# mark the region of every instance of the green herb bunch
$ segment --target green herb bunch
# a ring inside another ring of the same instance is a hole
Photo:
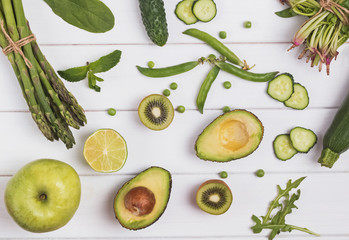
[[[310,17],[305,23],[304,22],[293,38],[293,44],[290,49],[297,47],[301,45],[306,45],[304,49],[299,56],[300,59],[306,56],[307,62],[311,61],[311,67],[318,66],[320,72],[325,64],[328,76],[330,73],[330,65],[333,59],[336,59],[338,55],[338,48],[348,40],[349,36],[349,0],[283,0],[280,2],[288,4],[289,8],[276,13],[278,16],[287,18],[299,15]]]
[[[305,178],[303,177],[293,182],[290,180],[288,181],[285,189],[282,189],[278,184],[278,194],[276,198],[271,202],[268,210],[266,215],[259,218],[253,214],[252,219],[255,223],[252,229],[254,233],[260,233],[264,229],[270,229],[271,231],[269,236],[269,240],[274,239],[276,235],[280,234],[282,232],[291,232],[292,230],[296,230],[308,233],[313,235],[320,236],[313,232],[308,229],[292,225],[286,223],[285,219],[288,214],[292,213],[292,209],[298,208],[294,203],[300,198],[300,192],[299,188],[295,193],[290,193],[292,189],[296,189]]]
[[[104,81],[105,80],[95,75],[96,73],[100,73],[108,71],[112,68],[117,65],[120,60],[121,56],[121,51],[117,50],[107,55],[102,57],[96,61],[88,63],[84,66],[71,68],[63,71],[58,71],[58,74],[63,78],[70,82],[77,82],[82,80],[88,77],[88,84],[89,88],[93,89],[97,92],[101,92],[101,88],[95,83]]]
[[[66,89],[63,83],[56,74],[54,70],[41,51],[36,41],[34,40],[26,43],[23,47],[16,49],[16,43],[21,39],[33,36],[25,17],[22,2],[21,0],[0,0],[0,21],[2,28],[0,31],[0,45],[4,50],[9,46],[17,50],[8,52],[7,56],[20,85],[24,97],[30,110],[32,117],[45,137],[51,141],[60,139],[64,142],[67,148],[71,148],[75,143],[74,138],[69,126],[78,129],[87,122],[83,108],[78,103],[74,96]]]

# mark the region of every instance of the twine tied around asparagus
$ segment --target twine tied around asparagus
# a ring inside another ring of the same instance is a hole
[[[21,48],[22,47],[36,40],[34,33],[16,42],[13,41],[7,32],[4,26],[4,21],[2,20],[1,19],[0,24],[1,30],[9,44],[9,45],[2,50],[5,55],[7,55],[12,52],[18,53],[23,59],[24,60],[27,67],[31,69],[32,68],[32,64],[29,59],[25,56]]]
[[[345,14],[349,14],[349,10],[337,3],[331,0],[320,0],[321,9],[319,11],[316,15],[320,13],[324,9],[334,14],[336,14],[335,11],[336,9],[341,16],[345,25],[348,25],[349,23],[348,16]]]

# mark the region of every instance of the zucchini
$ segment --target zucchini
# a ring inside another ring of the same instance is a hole
[[[293,87],[294,87],[294,91],[290,98],[284,102],[284,105],[291,108],[299,110],[302,110],[306,108],[309,104],[309,98],[308,93],[305,87],[298,83],[295,83]]]
[[[208,22],[212,20],[216,15],[217,12],[216,5],[213,0],[199,0],[195,2],[193,6],[193,13],[197,19],[203,22]]]
[[[188,25],[196,23],[198,20],[195,16],[192,11],[193,5],[196,0],[183,0],[177,4],[175,11],[177,18],[184,22],[184,23]]]
[[[315,133],[312,130],[301,127],[294,127],[290,132],[290,137],[293,147],[299,152],[306,153],[315,145],[317,141],[317,137]]]
[[[323,141],[323,149],[320,157],[318,161],[321,165],[326,167],[331,168],[338,159],[340,155],[349,149],[349,93],[341,106],[338,110],[330,126],[326,132]]]
[[[139,5],[141,13],[143,23],[145,27],[147,33],[152,42],[159,46],[164,46],[166,43],[169,35],[167,26],[166,15],[163,0],[139,0]]]
[[[278,135],[273,142],[273,146],[274,152],[277,158],[284,161],[291,159],[298,151],[293,147],[290,137],[288,134],[280,134],[282,135]]]
[[[294,82],[293,77],[291,74],[287,73],[283,73],[274,78],[273,80],[269,81],[267,91],[268,95],[277,100],[281,102],[283,102],[289,99],[293,93],[294,91]]]

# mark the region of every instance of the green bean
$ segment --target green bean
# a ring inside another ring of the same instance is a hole
[[[203,41],[227,58],[228,61],[234,64],[238,65],[242,67],[246,67],[246,64],[242,61],[227,47],[221,42],[217,39],[207,33],[194,28],[190,28],[182,33],[199,39]]]
[[[183,73],[188,71],[194,68],[199,65],[200,61],[190,61],[192,62],[188,62],[177,65],[167,67],[163,68],[145,68],[138,66],[136,66],[139,71],[139,72],[148,77],[156,78],[167,77]]]
[[[225,62],[220,61],[216,61],[215,63],[220,69],[224,71],[232,74],[238,77],[249,81],[258,82],[267,82],[273,79],[278,73],[277,71],[273,72],[265,73],[255,73],[244,70],[233,65]]]
[[[197,106],[200,112],[203,114],[203,110],[204,106],[207,96],[212,84],[215,80],[217,77],[220,70],[220,68],[216,66],[214,66],[210,71],[206,77],[200,88],[199,93],[196,100]]]

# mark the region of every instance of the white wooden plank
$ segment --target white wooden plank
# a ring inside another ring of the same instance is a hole
[[[15,173],[19,167],[30,161],[41,158],[54,158],[65,161],[73,165],[80,174],[86,175],[96,174],[85,161],[82,155],[83,145],[88,136],[98,129],[103,128],[112,128],[119,132],[125,139],[128,145],[128,159],[124,167],[119,173],[124,174],[135,173],[151,165],[160,165],[176,173],[186,173],[197,174],[219,172],[223,170],[233,173],[251,173],[262,167],[269,174],[276,172],[349,172],[349,152],[344,153],[332,169],[323,168],[317,163],[322,147],[322,138],[336,110],[318,109],[299,112],[280,110],[251,110],[264,123],[265,131],[264,138],[258,149],[252,154],[244,159],[219,164],[198,159],[195,154],[194,145],[197,137],[205,127],[219,115],[222,111],[207,111],[203,117],[196,111],[189,111],[183,114],[176,114],[173,122],[168,129],[158,132],[150,130],[143,126],[138,117],[137,112],[121,111],[114,117],[109,116],[106,112],[89,112],[87,115],[89,123],[79,131],[73,130],[78,144],[72,149],[67,151],[61,142],[51,143],[45,139],[35,125],[28,113],[0,113],[0,118],[2,122],[0,126],[0,141],[1,145],[0,152],[0,175],[6,175]],[[297,154],[290,160],[286,162],[277,160],[273,153],[272,142],[277,135],[289,132],[294,126],[301,126],[312,129],[319,137],[319,143],[307,154]]]
[[[175,105],[183,105],[190,109],[196,109],[196,98],[201,84],[210,68],[209,64],[201,65],[189,72],[172,77],[156,79],[145,77],[138,72],[136,65],[145,66],[150,59],[155,62],[157,67],[164,67],[198,59],[198,58],[216,52],[204,44],[191,44],[189,45],[172,45],[162,49],[152,46],[54,46],[42,47],[44,51],[56,70],[64,70],[71,67],[84,65],[86,61],[92,61],[116,49],[122,50],[121,62],[111,71],[99,75],[106,80],[100,84],[102,93],[97,93],[87,87],[87,80],[76,83],[71,83],[64,81],[67,87],[77,98],[81,104],[87,110],[101,110],[112,106],[124,110],[136,110],[142,98],[152,93],[161,93],[172,82],[177,82],[179,86],[177,91],[172,91],[170,98]],[[318,73],[317,69],[313,69],[306,63],[297,59],[298,50],[287,53],[288,44],[233,44],[229,46],[243,59],[247,59],[250,65],[257,64],[253,71],[258,72],[278,71],[293,73],[296,82],[300,82],[308,89],[310,97],[310,108],[329,107],[336,107],[341,104],[349,86],[347,79],[349,69],[343,67],[349,65],[349,60],[345,56],[349,55],[349,48],[346,46],[341,53],[337,61],[333,62],[331,75],[327,76],[324,72]],[[256,83],[242,80],[225,72],[221,72],[212,87],[205,105],[207,109],[220,109],[227,105],[236,108],[285,108],[282,103],[275,101],[266,94],[267,83]],[[27,110],[27,106],[22,98],[19,86],[10,66],[5,57],[0,56],[0,70],[5,87],[0,89],[0,111]],[[222,83],[227,80],[232,82],[232,88],[228,90],[224,89]]]
[[[268,204],[276,195],[276,185],[280,184],[283,188],[288,179],[297,179],[305,174],[272,174],[260,179],[251,174],[230,174],[226,182],[231,188],[234,195],[234,201],[231,207],[224,215],[214,216],[203,212],[196,206],[194,198],[196,190],[202,182],[212,178],[216,178],[216,174],[198,175],[173,175],[173,184],[171,196],[167,209],[161,218],[153,225],[143,230],[131,231],[122,228],[114,217],[113,208],[113,200],[116,193],[123,183],[133,176],[115,175],[92,177],[85,176],[81,177],[82,185],[82,195],[80,207],[71,221],[64,227],[54,232],[42,234],[32,234],[21,229],[12,221],[7,213],[3,204],[0,205],[0,229],[2,238],[88,238],[92,239],[103,238],[118,238],[118,239],[147,237],[152,238],[181,237],[185,239],[192,237],[206,237],[210,238],[229,237],[236,239],[244,239],[245,236],[254,239],[265,239],[253,234],[249,228],[253,225],[251,218],[252,214],[262,215],[266,213]],[[324,235],[323,239],[336,239],[336,236],[348,236],[349,232],[347,225],[349,218],[349,209],[347,205],[349,198],[348,192],[337,186],[344,185],[349,182],[348,174],[309,174],[300,187],[302,195],[296,206],[300,207],[287,217],[287,222],[297,225],[307,227],[312,230]],[[283,233],[284,239],[314,239],[307,235],[297,232]],[[0,192],[2,196],[9,177],[0,177]],[[262,232],[262,236],[266,236],[267,232]]]
[[[224,41],[245,42],[289,42],[305,18],[301,17],[290,19],[283,19],[276,16],[274,12],[286,8],[275,0],[248,0],[240,1],[222,0],[216,1],[218,11],[215,19],[208,23],[198,23],[188,26],[178,20],[174,13],[175,7],[179,0],[166,0],[165,5],[170,38],[167,43],[199,42],[191,37],[186,37],[181,34],[184,30],[193,27],[198,28],[218,36],[218,32],[223,30],[227,32],[228,38]],[[141,43],[152,44],[147,36],[142,23],[137,0],[107,0],[103,1],[110,7],[116,18],[116,26],[110,31],[104,34],[95,34],[84,31],[69,25],[52,13],[50,9],[45,3],[34,0],[26,0],[24,3],[25,10],[33,31],[37,36],[40,43],[47,44],[84,44]],[[243,21],[251,20],[253,26],[250,30],[243,27]]]

